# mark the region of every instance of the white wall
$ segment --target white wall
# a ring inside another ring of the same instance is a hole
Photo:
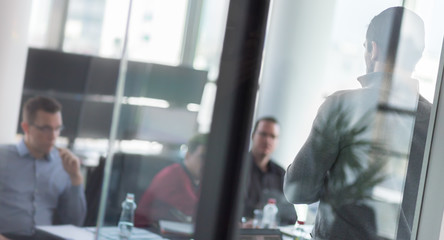
[[[13,1],[0,1],[0,91],[0,112],[2,113],[0,119],[0,143],[7,143],[14,142],[15,140],[19,111],[26,60],[27,50],[27,45],[28,27],[31,10],[31,0],[15,0]]]
[[[331,33],[335,3],[336,1],[307,0],[297,1],[274,0],[272,4],[272,11],[269,21],[269,31],[266,39],[264,60],[256,113],[256,118],[266,115],[271,115],[277,118],[281,126],[280,140],[278,148],[272,157],[285,168],[291,162],[308,135],[312,121],[322,100],[318,88],[323,85],[323,72],[320,70],[324,68]]]

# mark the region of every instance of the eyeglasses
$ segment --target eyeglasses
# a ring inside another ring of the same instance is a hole
[[[49,126],[40,126],[33,124],[29,124],[34,127],[40,131],[47,134],[55,132],[60,133],[64,128],[64,126],[63,125],[55,128],[53,128]]]

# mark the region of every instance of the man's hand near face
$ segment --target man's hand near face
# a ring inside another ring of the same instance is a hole
[[[83,182],[83,177],[80,171],[80,159],[67,149],[64,149],[58,148],[59,153],[62,160],[63,167],[70,177],[73,186],[77,186],[82,184]]]

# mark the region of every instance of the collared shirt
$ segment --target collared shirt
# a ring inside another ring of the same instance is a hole
[[[247,184],[246,197],[244,203],[244,217],[253,218],[253,211],[256,209],[262,209],[270,198],[276,198],[278,210],[278,217],[281,224],[295,224],[297,217],[294,207],[285,198],[283,194],[283,185],[285,170],[271,160],[267,163],[267,171],[263,172],[254,162],[252,153],[248,154],[251,159],[251,165],[250,172]]]
[[[72,186],[69,176],[64,169],[58,152],[54,147],[44,159],[36,159],[32,157],[24,142],[24,140],[15,145],[4,145],[0,146],[0,233],[11,233],[27,235],[32,235],[36,225],[52,225],[54,219],[63,224],[70,224],[81,225],[86,214],[86,202],[82,186]]]

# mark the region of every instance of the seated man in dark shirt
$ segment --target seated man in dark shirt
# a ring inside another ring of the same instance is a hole
[[[141,227],[148,227],[155,226],[158,220],[166,220],[182,222],[193,222],[200,193],[200,183],[206,146],[207,134],[199,134],[190,139],[188,146],[188,150],[183,162],[173,164],[161,170],[154,178],[147,190],[146,190],[138,204],[135,215],[135,225]]]
[[[251,165],[250,175],[248,178],[246,196],[244,204],[244,216],[248,218],[252,218],[254,209],[262,209],[267,202],[268,198],[274,198],[277,200],[278,214],[278,219],[281,225],[289,224],[293,224],[297,221],[297,216],[293,205],[286,200],[283,194],[283,185],[285,170],[271,160],[271,156],[277,145],[279,134],[279,125],[276,119],[272,117],[263,117],[256,121],[253,131],[252,138],[252,148],[249,155],[252,162]]]

